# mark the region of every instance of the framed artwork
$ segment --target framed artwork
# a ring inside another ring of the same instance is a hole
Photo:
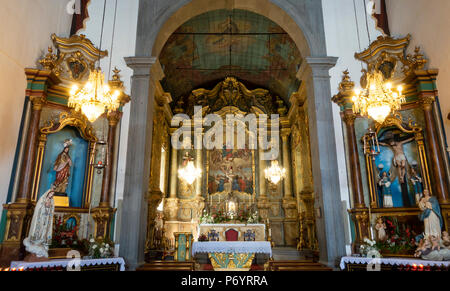
[[[92,127],[82,118],[67,112],[60,113],[59,122],[52,122],[47,126],[40,129],[41,133],[37,156],[36,175],[35,173],[32,199],[35,201],[44,193],[52,187],[55,191],[55,195],[60,195],[67,196],[69,201],[69,207],[82,208],[89,204],[91,195],[92,188],[94,167],[90,162],[94,158],[97,139],[93,133]]]
[[[234,191],[253,195],[254,191],[254,180],[253,159],[254,161],[253,151],[249,149],[229,149],[224,145],[222,150],[215,149],[208,152],[208,157],[209,167],[207,188],[208,186],[208,194],[211,195],[217,193],[225,192],[229,193]]]
[[[407,124],[404,124],[399,113],[397,116],[387,119],[385,123],[377,128],[377,135],[380,147],[380,153],[374,157],[366,156],[367,169],[370,184],[371,206],[381,208],[416,207],[418,199],[422,196],[424,188],[430,190],[430,183],[424,145],[422,130],[411,121]]]
[[[43,158],[39,191],[37,199],[50,188],[54,187],[56,193],[66,194],[69,198],[69,207],[82,207],[83,202],[84,190],[86,179],[86,168],[88,161],[89,143],[81,137],[77,130],[71,127],[67,127],[56,133],[48,135],[47,142],[45,146],[45,153]]]

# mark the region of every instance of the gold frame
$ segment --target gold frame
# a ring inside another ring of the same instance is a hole
[[[404,128],[402,116],[399,112],[394,115],[389,117],[381,124],[377,124],[375,131],[378,137],[378,135],[382,129],[385,129],[389,127],[394,127],[398,129],[404,133],[410,134],[414,134],[414,140],[416,143],[420,160],[420,167],[421,173],[424,178],[424,189],[428,189],[432,195],[431,183],[424,142],[423,129],[415,124],[412,120],[409,120],[408,125],[410,129]],[[379,208],[377,201],[376,189],[375,185],[376,185],[374,174],[374,166],[373,159],[367,154],[365,155],[366,163],[367,176],[369,183],[369,188],[370,204],[371,208]]]
[[[92,189],[94,174],[94,166],[90,162],[95,156],[95,145],[98,140],[93,131],[92,127],[83,116],[73,111],[71,112],[64,112],[60,113],[58,122],[51,121],[45,126],[40,129],[39,144],[37,154],[37,160],[33,182],[32,195],[32,201],[36,202],[39,189],[43,160],[45,153],[45,148],[47,140],[47,136],[60,131],[67,126],[72,126],[77,128],[82,138],[89,142],[88,156],[86,157],[87,161],[87,169],[85,173],[85,183],[84,187],[82,208],[86,208],[90,204],[92,193]],[[72,207],[67,207],[67,209],[74,208]]]

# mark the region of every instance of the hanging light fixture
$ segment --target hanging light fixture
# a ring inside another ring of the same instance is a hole
[[[202,170],[194,166],[194,163],[192,158],[190,157],[188,152],[186,152],[186,154],[184,158],[186,162],[186,165],[178,170],[178,174],[180,178],[190,185],[194,184],[193,183],[196,179],[201,177],[202,171]]]
[[[271,161],[271,165],[270,167],[265,169],[264,171],[266,179],[268,179],[272,184],[277,185],[286,175],[286,169],[279,166],[279,164],[278,160],[273,160]]]
[[[364,89],[355,89],[355,94],[352,98],[353,104],[354,102],[353,109],[354,113],[358,113],[363,116],[367,116],[382,124],[389,114],[394,114],[396,110],[399,110],[405,101],[405,96],[402,94],[403,88],[400,84],[395,91],[391,82],[385,82],[382,72],[373,66],[370,65],[365,75],[366,79],[366,85]],[[369,43],[369,49],[371,50],[371,41],[368,23],[367,10],[364,8],[366,26]],[[356,6],[354,2],[356,26],[358,39],[360,47],[361,49],[361,43],[359,35],[359,27],[356,15]],[[372,55],[372,50],[369,54]]]
[[[81,88],[76,84],[73,84],[68,101],[68,106],[73,108],[77,111],[82,112],[90,122],[93,122],[106,111],[110,112],[118,109],[120,105],[120,98],[121,92],[118,90],[111,90],[110,86],[105,83],[103,74],[100,68],[100,53],[102,41],[106,4],[106,0],[105,0],[104,4],[101,35],[100,38],[99,54],[98,59],[99,66],[90,72],[88,80],[85,85]]]
[[[375,70],[372,72],[368,72],[366,76],[367,80],[367,87],[363,90],[355,89],[355,94],[352,98],[353,104],[353,110],[355,113],[359,113],[363,116],[368,116],[379,123],[383,123],[387,116],[391,113],[393,113],[401,108],[401,104],[405,102],[405,97],[402,93],[403,89],[401,85],[394,91],[390,82],[384,84],[382,72]]]

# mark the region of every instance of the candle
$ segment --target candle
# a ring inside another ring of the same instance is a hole
[[[269,237],[273,236],[271,234],[271,228],[269,228]]]

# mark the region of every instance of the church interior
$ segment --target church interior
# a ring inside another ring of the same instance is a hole
[[[2,140],[0,144],[0,271],[63,271],[67,270],[138,271],[448,271],[450,267],[450,77],[449,0],[52,0],[24,0],[3,2],[0,47],[0,107]]]

